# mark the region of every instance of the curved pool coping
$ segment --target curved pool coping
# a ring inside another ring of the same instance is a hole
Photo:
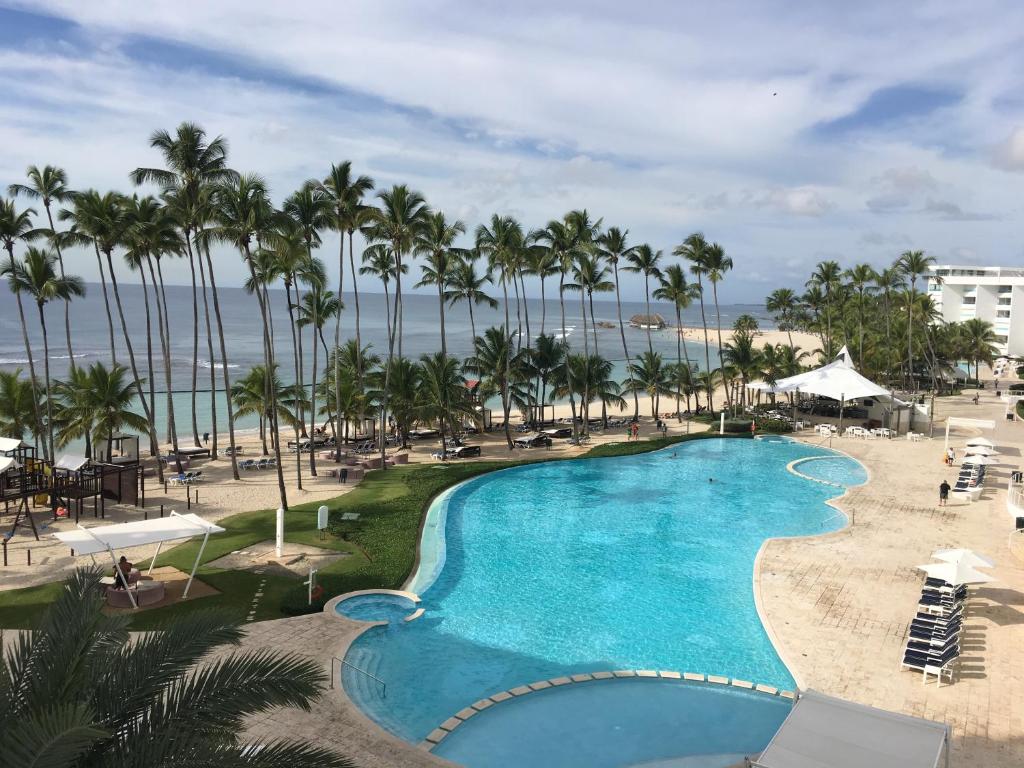
[[[621,679],[627,678],[673,680],[681,684],[707,684],[727,686],[768,696],[795,700],[796,692],[787,690],[781,691],[774,687],[740,679],[708,674],[657,670],[630,669],[591,672],[562,676],[523,685],[485,697],[458,711],[435,728],[419,746],[431,751],[448,735],[473,716],[495,705],[539,691],[571,684],[579,684],[594,681]]]
[[[337,616],[341,616],[348,620],[360,623],[367,624],[369,628],[374,626],[385,625],[391,622],[379,620],[364,620],[345,615],[337,610],[337,606],[350,599],[368,595],[386,595],[402,597],[408,599],[416,605],[421,602],[420,595],[407,590],[395,590],[381,588],[357,590],[342,594],[328,600],[324,605],[323,612]],[[411,622],[424,614],[424,608],[418,608],[403,618],[403,622]]]
[[[450,495],[462,486],[479,478],[514,469],[522,464],[511,467],[503,467],[468,478],[441,491],[430,500],[420,523],[413,569],[400,590],[372,589],[353,591],[333,598],[325,603],[323,612],[335,617],[364,624],[363,628],[351,637],[340,652],[343,658],[364,633],[378,626],[385,626],[387,622],[364,622],[344,616],[335,610],[336,605],[344,600],[364,594],[389,593],[412,597],[419,603],[419,595],[409,589],[419,575],[423,565],[422,551],[428,519],[437,502]],[[834,508],[846,520],[842,526],[834,530],[793,536],[771,537],[763,541],[754,559],[752,580],[755,608],[763,628],[775,652],[794,680],[797,695],[806,685],[795,660],[786,652],[765,611],[761,594],[761,567],[765,550],[773,541],[834,536],[845,533],[851,525],[850,516],[837,504],[850,493],[851,485],[841,494],[825,500],[825,504]],[[343,685],[339,685],[338,692],[359,714],[364,722],[387,737],[405,744],[410,744],[387,731],[374,721],[349,696]],[[865,470],[867,478],[861,486],[871,483],[872,475],[869,467],[858,459],[841,450],[808,442],[800,437],[791,437],[794,442],[839,454],[859,463]],[[435,566],[435,572],[427,588],[433,583],[444,564],[443,558]],[[653,453],[678,445],[649,451]],[[793,473],[808,480],[814,479],[797,473]],[[445,506],[444,522],[446,522],[447,507]],[[620,458],[616,457],[592,457],[597,458]]]

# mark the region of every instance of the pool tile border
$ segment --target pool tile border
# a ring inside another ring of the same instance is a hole
[[[724,676],[699,673],[664,670],[633,670],[600,671],[589,673],[580,673],[534,682],[496,693],[486,698],[477,701],[461,710],[434,729],[420,745],[424,750],[430,751],[464,722],[496,704],[515,699],[546,689],[568,685],[578,685],[593,681],[630,678],[647,679],[665,679],[678,681],[682,684],[689,683],[713,684],[737,688],[773,697],[795,700],[798,695],[793,691],[780,691],[776,687]]]

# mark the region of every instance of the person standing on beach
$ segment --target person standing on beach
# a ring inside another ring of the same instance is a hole
[[[951,488],[947,481],[943,480],[939,488],[939,506],[946,506],[948,500],[948,496]]]

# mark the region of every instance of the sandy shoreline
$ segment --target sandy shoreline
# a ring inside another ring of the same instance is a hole
[[[788,332],[773,329],[755,331],[755,347],[760,348],[767,344],[775,345],[780,344],[788,346],[791,342],[800,350],[812,354],[821,347],[821,341],[816,335],[799,331]],[[703,328],[683,326],[680,331],[684,339],[689,343],[693,342],[703,346],[705,339]],[[718,334],[716,329],[708,328],[708,344],[718,346]],[[723,328],[721,335],[722,343],[726,344],[730,343],[734,334],[733,330]]]

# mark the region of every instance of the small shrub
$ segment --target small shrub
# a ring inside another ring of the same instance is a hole
[[[737,434],[746,432],[747,433],[751,432],[751,419],[727,419],[724,423],[724,430],[726,433]]]
[[[778,419],[756,419],[757,431],[777,434],[793,432],[793,426],[788,422]]]

